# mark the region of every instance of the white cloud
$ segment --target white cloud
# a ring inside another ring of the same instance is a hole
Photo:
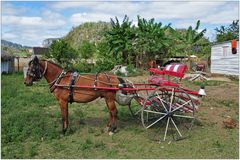
[[[2,14],[9,15],[17,15],[23,13],[27,11],[27,8],[23,7],[17,7],[17,8],[10,3],[9,2],[5,2],[3,3],[2,4]]]
[[[238,2],[214,1],[209,2],[207,1],[196,2],[192,1],[182,1],[178,2],[174,1],[166,2],[168,1],[155,1],[145,2],[147,1],[135,2],[120,1],[114,2],[107,1],[83,2],[69,1],[61,2],[43,2],[46,4],[43,8],[39,8],[39,14],[30,15],[27,11],[31,11],[35,6],[33,8],[18,4],[17,6],[10,2],[4,2],[2,9],[2,37],[8,40],[18,41],[25,45],[41,45],[43,39],[53,37],[60,37],[65,35],[73,25],[78,25],[85,22],[110,21],[110,18],[118,17],[120,22],[121,22],[124,15],[127,14],[134,24],[137,24],[137,15],[147,19],[154,18],[157,22],[159,21],[165,23],[172,23],[172,26],[178,28],[186,28],[190,26],[195,27],[197,20],[201,20],[201,27],[205,28],[205,26],[210,27],[205,35],[213,37],[213,28],[217,26],[230,24],[233,20],[238,19],[238,11],[239,9]]]
[[[4,39],[16,39],[18,36],[13,33],[6,33],[8,32],[4,33],[3,32],[2,37]]]
[[[2,33],[2,38],[8,40],[19,43],[25,45],[37,46],[41,46],[42,41],[47,38],[51,38],[62,37],[68,32],[66,24],[65,18],[58,13],[50,11],[51,10],[42,10],[41,15],[39,16],[35,16],[7,15],[3,15],[2,18],[2,26],[3,24]]]
[[[169,2],[159,1],[154,2],[57,2],[52,5],[53,8],[62,9],[70,9],[84,8],[89,15],[96,15],[100,13],[103,15],[112,15],[112,18],[116,16],[122,17],[126,14],[131,18],[135,20],[137,15],[142,15],[140,16],[148,19],[153,18],[159,20],[169,20],[169,22],[176,20],[181,20],[185,21],[189,20],[196,21],[199,19],[202,21],[213,24],[228,23],[233,20],[238,16],[238,7],[237,2],[215,1],[207,2],[209,1],[197,2],[192,1],[190,2],[179,2],[173,1]],[[99,18],[98,20],[106,20],[101,18],[101,16],[96,16]]]
[[[42,16],[44,17],[33,17],[21,16],[7,15],[3,15],[2,18],[2,24],[5,25],[20,27],[30,28],[33,27],[53,28],[57,28],[61,26],[65,25],[66,22],[65,21],[61,19],[53,13],[49,12],[47,12]]]
[[[83,23],[86,22],[91,22],[106,21],[110,21],[110,18],[114,16],[112,15],[100,13],[75,13],[77,14],[73,14],[70,19],[70,20],[74,25],[78,25]]]
[[[5,25],[13,25],[28,26],[36,26],[41,25],[42,19],[41,17],[28,17],[12,16],[2,16],[2,24]]]
[[[154,3],[149,3],[145,6],[146,10],[146,11],[141,14],[142,16],[150,18],[153,17],[160,20],[176,20],[176,19],[185,21],[188,20],[193,20],[195,21],[199,19],[203,19],[207,17],[212,14],[217,14],[223,10],[225,9],[221,7],[224,6],[228,3],[224,2],[152,2]],[[235,12],[231,13],[236,15],[239,13]],[[238,8],[235,4],[231,5],[237,8]]]
[[[2,39],[5,39],[14,42],[19,43],[23,45],[34,46],[42,46],[42,42],[44,39],[51,38],[57,38],[65,36],[67,34],[68,30],[52,30],[50,31],[46,30],[42,30],[38,28],[36,29],[28,29],[24,31],[22,29],[18,29],[13,32],[9,33],[7,32],[3,32],[2,37]]]
[[[234,20],[239,19],[238,14],[237,15],[239,8],[237,6],[235,7],[230,10],[220,10],[219,12],[213,13],[202,19],[202,22],[212,24],[229,24]]]
[[[51,8],[59,10],[69,9],[73,8],[77,8],[81,7],[84,8],[88,8],[95,7],[96,4],[97,6],[98,2],[91,2],[83,1],[85,2],[70,1],[66,1],[64,2],[56,2],[51,5]]]
[[[214,41],[216,38],[216,34],[214,30],[210,30],[208,28],[205,34],[205,37],[208,37],[210,41]]]
[[[190,26],[195,27],[197,21],[178,21],[172,25],[174,28],[188,28]]]

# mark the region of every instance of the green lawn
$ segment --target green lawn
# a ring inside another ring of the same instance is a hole
[[[61,121],[60,110],[57,102],[51,94],[47,86],[35,85],[31,87],[25,87],[23,83],[23,74],[14,74],[10,75],[2,75],[1,88],[1,158],[12,158],[238,158],[239,152],[239,142],[238,133],[239,127],[232,129],[227,129],[223,127],[222,120],[228,116],[238,120],[238,83],[234,82],[230,83],[216,82],[205,84],[208,96],[202,100],[202,104],[200,110],[197,114],[197,122],[193,129],[189,138],[175,142],[164,142],[160,143],[150,140],[149,136],[141,124],[131,117],[127,106],[118,106],[118,132],[112,136],[108,135],[105,130],[108,117],[108,112],[105,103],[100,99],[87,104],[73,104],[69,106],[70,129],[64,137],[61,133]],[[198,83],[185,82],[191,88],[198,88]],[[37,84],[46,84],[44,79]]]

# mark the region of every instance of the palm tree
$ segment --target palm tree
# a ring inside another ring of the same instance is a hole
[[[203,30],[199,32],[198,30],[200,25],[200,20],[198,20],[195,28],[193,30],[192,26],[189,26],[185,34],[181,34],[175,30],[171,28],[171,32],[174,37],[180,42],[177,47],[177,48],[182,49],[184,48],[184,55],[188,56],[194,52],[194,48],[195,48],[198,41],[202,38],[203,38],[204,34],[205,32],[206,34],[206,29],[203,29]]]
[[[125,65],[128,61],[130,56],[129,55],[132,50],[132,44],[135,37],[134,28],[133,26],[132,28],[132,21],[129,21],[129,19],[126,14],[123,20],[121,25],[117,17],[115,17],[115,22],[111,17],[110,21],[112,28],[108,31],[107,31],[105,35],[107,42],[110,47],[110,51],[113,52],[114,56],[117,57],[122,58],[122,61]]]
[[[203,30],[199,32],[200,20],[198,20],[195,29],[194,27],[194,30],[192,26],[189,26],[186,32],[186,34],[181,34],[175,30],[171,28],[170,31],[171,29],[172,37],[173,35],[176,39],[177,43],[174,47],[177,49],[175,50],[179,50],[183,51],[183,55],[188,56],[188,59],[190,59],[190,55],[194,53],[195,53],[196,48],[198,48],[198,47],[197,43],[201,40],[206,32],[206,29],[203,29]],[[190,68],[190,61],[188,64],[188,68]]]
[[[151,60],[155,59],[157,54],[158,55],[163,54],[167,47],[168,49],[170,41],[169,39],[166,35],[166,31],[169,27],[171,25],[166,26],[162,26],[162,22],[156,23],[153,18],[148,21],[146,19],[138,17],[138,28],[136,28],[136,32],[135,49],[137,52],[136,59],[138,59],[141,61],[145,60],[145,62]]]

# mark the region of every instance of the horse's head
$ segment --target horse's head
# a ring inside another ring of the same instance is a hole
[[[36,81],[40,80],[42,78],[41,67],[39,62],[39,58],[38,60],[37,56],[36,56],[29,62],[28,67],[27,74],[25,79],[24,82],[25,85],[29,86],[33,85],[33,82]]]

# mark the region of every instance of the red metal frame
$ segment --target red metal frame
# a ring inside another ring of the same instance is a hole
[[[92,89],[107,90],[116,91],[120,90],[127,91],[138,91],[155,90],[157,86],[158,87],[161,87],[161,86],[154,84],[148,83],[137,83],[132,85],[137,86],[153,86],[155,87],[151,87],[147,88],[148,87],[143,88],[139,87],[140,88],[123,88],[111,87],[107,87],[95,86],[97,87],[91,86],[79,86],[73,85],[74,88],[85,89]],[[182,89],[187,92],[187,93],[191,95],[200,96],[197,91],[193,91],[185,88],[180,88]],[[55,85],[58,87],[67,87],[69,86],[63,85]],[[163,88],[161,89],[164,89],[166,91],[171,91],[171,89]],[[176,90],[173,92],[181,92],[181,90]],[[172,86],[170,85],[164,85],[167,86]],[[163,85],[162,88],[163,87],[164,87]]]

